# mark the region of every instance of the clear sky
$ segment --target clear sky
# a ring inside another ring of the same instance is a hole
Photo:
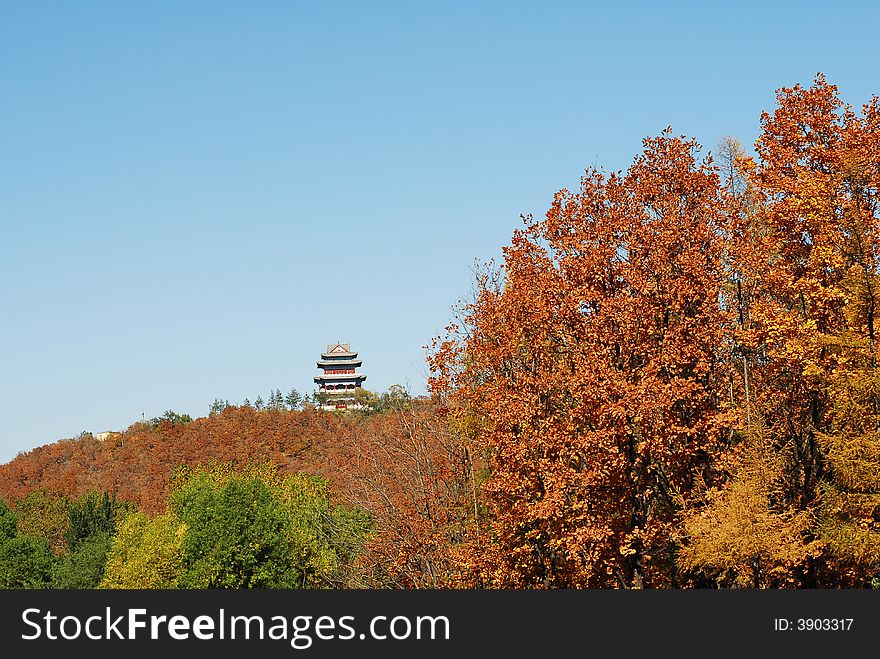
[[[361,353],[367,388],[380,391],[397,382],[424,393],[424,348],[451,318],[450,307],[468,291],[472,263],[497,256],[524,212],[543,215],[557,189],[574,186],[589,163],[613,170],[627,167],[644,138],[668,126],[711,147],[728,133],[753,142],[761,109],[772,109],[776,87],[809,82],[822,70],[853,104],[880,92],[879,2],[572,3],[456,2],[47,2],[0,2],[0,463],[28,449],[85,431],[115,430],[171,410],[203,417],[215,396],[236,402],[280,389],[312,390],[316,359],[327,343],[342,339]]]

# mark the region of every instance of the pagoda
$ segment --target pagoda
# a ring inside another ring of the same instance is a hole
[[[349,344],[336,343],[328,345],[326,352],[321,354],[321,358],[317,363],[317,367],[323,370],[323,374],[313,377],[320,395],[320,409],[333,410],[356,409],[360,406],[356,403],[355,393],[366,379],[365,375],[357,373],[356,369],[362,365],[362,360],[357,358],[357,352],[352,352]]]

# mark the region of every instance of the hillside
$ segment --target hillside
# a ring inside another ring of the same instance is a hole
[[[280,466],[282,474],[302,472],[323,477],[330,483],[330,495],[335,504],[350,504],[370,513],[373,536],[359,559],[358,586],[433,587],[447,584],[456,572],[450,547],[464,540],[475,500],[473,463],[465,447],[450,430],[443,414],[428,400],[412,399],[379,413],[341,415],[317,411],[259,410],[249,407],[229,407],[216,414],[184,423],[138,423],[102,442],[89,435],[36,448],[0,466],[0,497],[14,507],[27,493],[41,489],[68,502],[91,491],[107,492],[152,517],[165,511],[172,475],[180,465],[198,466],[213,463],[256,464],[268,461]]]
[[[304,411],[258,410],[248,407],[229,407],[219,414],[182,424],[163,422],[154,427],[145,423],[138,423],[102,442],[89,435],[80,438],[63,440],[33,449],[0,466],[0,497],[12,502],[33,489],[41,488],[60,495],[75,496],[91,490],[107,491],[135,504],[144,512],[155,513],[164,505],[166,486],[175,468],[180,465],[194,465],[212,462],[254,463],[267,460],[279,464],[286,471],[304,471],[329,476],[326,463],[327,454],[348,435],[375,422],[365,418],[345,417],[308,410]]]

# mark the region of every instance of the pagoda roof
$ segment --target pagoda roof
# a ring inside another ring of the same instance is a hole
[[[321,354],[322,359],[345,357],[356,357],[358,352],[352,352],[350,348],[350,344],[345,344],[339,343],[337,344],[329,344],[327,347],[327,351]]]
[[[341,359],[339,360],[321,360],[317,362],[318,367],[320,368],[332,366],[338,367],[343,366],[350,366],[357,367],[363,364],[363,360],[359,359]]]
[[[326,374],[324,375],[314,376],[314,382],[327,381],[335,381],[358,380],[362,381],[366,379],[367,375],[357,374]]]

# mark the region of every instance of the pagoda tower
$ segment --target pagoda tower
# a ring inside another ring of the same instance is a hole
[[[365,375],[357,373],[356,369],[362,365],[362,360],[357,358],[357,352],[350,351],[350,344],[328,344],[326,352],[321,354],[321,358],[317,363],[317,367],[323,370],[323,374],[313,378],[317,386],[317,393],[325,394],[319,408],[327,410],[342,410],[358,407],[355,396],[355,391],[360,388],[366,379]]]

